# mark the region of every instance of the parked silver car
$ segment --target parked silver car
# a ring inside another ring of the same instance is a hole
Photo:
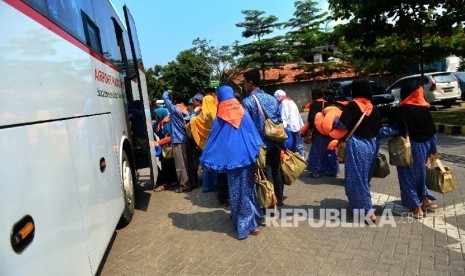
[[[432,73],[424,73],[423,80],[420,81],[422,75],[418,74],[405,77],[398,80],[387,89],[393,96],[400,100],[400,88],[406,83],[411,82],[415,82],[416,84],[423,85],[424,91],[424,96],[427,102],[434,104],[441,104],[446,108],[450,107],[461,97],[461,93],[457,79],[451,72],[436,72]]]

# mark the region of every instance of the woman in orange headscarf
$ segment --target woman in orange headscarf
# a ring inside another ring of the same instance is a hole
[[[413,163],[408,166],[397,166],[398,177],[401,193],[402,204],[409,209],[413,217],[418,218],[422,218],[425,210],[436,207],[432,200],[438,199],[433,195],[429,194],[425,185],[426,181],[426,169],[425,165],[429,156],[437,153],[437,145],[436,131],[432,116],[429,110],[430,105],[425,100],[423,94],[423,88],[415,83],[408,83],[400,88],[401,101],[395,122],[393,127],[399,130],[399,134],[405,137],[408,131],[408,133],[411,144]]]
[[[310,108],[307,119],[310,128],[313,132],[313,139],[307,160],[307,169],[310,173],[310,176],[315,178],[319,177],[321,173],[331,176],[336,176],[339,170],[339,163],[336,157],[328,149],[328,145],[332,139],[329,135],[322,130],[323,110],[331,105],[325,100],[325,93],[321,90],[316,89],[312,91],[313,102]]]
[[[359,79],[352,82],[351,89],[353,101],[347,104],[344,108],[340,118],[335,120],[335,125],[342,129],[355,130],[350,138],[347,139],[344,157],[345,165],[345,177],[344,181],[346,196],[347,194],[350,209],[354,212],[354,216],[358,215],[362,218],[369,214],[372,222],[376,221],[376,217],[372,205],[370,193],[370,182],[378,149],[377,142],[377,137],[381,127],[381,123],[379,111],[371,104],[372,90],[370,83],[366,80]],[[355,125],[360,121],[358,127]]]

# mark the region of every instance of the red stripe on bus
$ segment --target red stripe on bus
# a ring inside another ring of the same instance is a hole
[[[86,45],[68,33],[49,19],[38,12],[22,1],[16,0],[3,0],[3,1],[16,9],[27,16],[53,32],[87,53],[91,56],[97,59],[106,65],[119,72],[121,71],[117,66],[107,60],[102,56]]]

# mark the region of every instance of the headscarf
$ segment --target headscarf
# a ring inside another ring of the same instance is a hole
[[[168,117],[168,110],[166,108],[160,107],[155,110],[155,114],[159,117],[158,118],[162,119],[166,117],[167,115]]]
[[[373,109],[373,104],[371,103],[372,95],[372,88],[370,84],[367,80],[359,79],[358,80],[354,80],[351,85],[352,96],[353,100],[357,105],[361,111],[366,113],[366,117],[370,115]]]
[[[424,90],[422,86],[407,83],[401,87],[401,91],[400,92],[402,101],[399,105],[404,105],[406,104],[419,106],[426,107],[430,108],[430,104],[424,99]]]
[[[259,149],[263,142],[249,114],[239,105],[234,104],[235,100],[232,88],[228,86],[221,86],[218,90],[218,98],[219,102],[218,111],[218,115],[213,122],[212,128],[199,161],[203,166],[220,172],[248,166],[256,162],[259,153]],[[243,113],[241,117],[237,115]]]
[[[162,138],[166,137],[171,131],[171,127],[169,115],[168,110],[165,108],[160,107],[155,110],[155,114],[158,116],[157,123],[153,127],[154,132]]]
[[[207,95],[203,97],[202,104],[202,108],[200,114],[192,117],[189,124],[191,129],[192,136],[194,140],[201,150],[203,149],[211,129],[213,121],[217,115],[217,102],[216,98],[211,95]]]
[[[222,91],[222,94],[217,95],[220,102],[218,108],[218,117],[229,123],[237,129],[240,125],[240,124],[245,112],[242,106],[239,102],[234,96],[234,92],[232,90],[229,86],[223,86],[219,88],[219,92]]]

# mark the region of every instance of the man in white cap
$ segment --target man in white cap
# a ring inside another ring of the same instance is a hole
[[[304,153],[303,149],[302,138],[300,135],[300,130],[304,124],[297,106],[291,98],[287,97],[285,91],[281,90],[277,90],[274,94],[274,96],[278,101],[279,105],[279,109],[284,126],[286,128],[292,133],[292,138],[293,142],[290,150],[294,152],[299,152],[303,156]]]

